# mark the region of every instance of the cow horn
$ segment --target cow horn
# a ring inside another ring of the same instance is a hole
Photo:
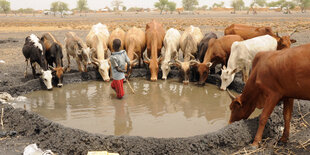
[[[279,33],[277,32],[276,31],[276,36],[279,37]]]
[[[99,60],[96,58],[95,57],[94,51],[93,53],[92,51],[91,57],[94,62],[94,63],[98,65],[99,64]]]
[[[228,88],[227,91],[229,95],[232,100],[235,100],[236,98],[229,90]]]
[[[157,62],[159,62],[162,58],[162,56],[160,56],[157,58]]]
[[[147,56],[147,52],[144,52],[143,57],[145,59],[148,61],[150,61],[149,57]]]
[[[201,63],[196,60],[191,60],[188,62],[192,65],[198,64]]]
[[[190,52],[189,55],[191,58],[195,59],[195,58]]]
[[[49,66],[49,69],[53,71],[55,69],[51,66]]]
[[[210,67],[214,64],[212,62],[208,62],[205,64],[209,67]]]
[[[291,36],[296,32],[297,32],[297,29],[296,28],[288,35]]]
[[[181,65],[181,61],[177,59],[177,57],[174,58],[174,59],[176,63],[179,63],[177,64]]]
[[[137,54],[135,53],[133,54],[137,57],[129,63],[134,64],[138,62],[139,60],[139,58]]]

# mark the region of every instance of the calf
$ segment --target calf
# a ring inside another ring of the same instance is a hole
[[[221,77],[221,79],[222,83],[220,88],[225,91],[227,86],[228,87],[233,80],[236,73],[242,70],[244,83],[245,82],[246,82],[248,78],[253,59],[256,54],[261,51],[272,51],[276,50],[277,46],[277,40],[269,35],[265,35],[242,41],[237,41],[233,43],[231,49],[231,53],[228,60],[227,69],[224,65],[223,67]]]
[[[62,84],[63,78],[63,73],[64,71],[62,57],[63,59],[62,47],[61,43],[57,40],[55,38],[51,33],[46,33],[42,35],[41,40],[43,43],[46,49],[46,54],[45,54],[47,62],[52,68],[54,70],[52,71],[56,73],[56,82],[58,87],[62,87],[64,85]],[[56,67],[54,69],[54,63]]]
[[[281,142],[287,142],[289,135],[290,123],[293,107],[293,99],[297,99],[310,100],[310,60],[310,51],[309,53],[310,44],[306,44],[297,47],[289,48],[272,52],[261,52],[257,53],[253,61],[252,71],[241,95],[233,99],[232,103],[230,104],[231,114],[229,122],[230,123],[243,119],[247,119],[256,108],[263,109],[259,119],[259,126],[252,145],[257,147],[262,138],[263,131],[267,121],[274,108],[279,102],[281,100],[283,100],[284,131],[282,136],[280,139]]]
[[[179,43],[181,35],[180,35],[179,31],[173,28],[170,28],[166,33],[164,40],[164,43],[165,51],[163,55],[163,60],[161,63],[162,75],[162,79],[165,80],[166,80],[168,75],[170,71],[170,66],[172,65],[171,60],[172,56],[173,58],[178,55],[178,52],[180,47]]]
[[[195,64],[197,66],[199,74],[199,80],[198,84],[200,85],[204,85],[209,73],[209,68],[218,64],[226,65],[228,59],[230,54],[232,44],[236,41],[242,41],[243,39],[238,35],[226,35],[221,38],[217,39],[212,38],[211,40],[210,38],[208,45],[208,49],[204,57],[204,59],[202,63],[196,61]]]
[[[70,71],[70,56],[71,56],[76,59],[76,62],[78,66],[79,71],[82,72],[82,71],[87,72],[87,65],[91,64],[90,57],[90,53],[94,51],[96,49],[91,49],[88,47],[86,45],[83,41],[83,40],[78,37],[74,32],[68,32],[67,34],[66,32],[65,43],[66,50],[67,54],[68,64],[66,71]],[[82,65],[84,65],[84,69],[82,69]]]
[[[110,66],[108,56],[107,54],[108,50],[107,43],[108,45],[109,32],[107,26],[100,23],[97,24],[92,26],[92,27],[86,38],[86,43],[88,47],[93,48],[95,52],[92,52],[92,57],[91,55],[92,60],[92,64],[93,63],[98,67],[98,71],[104,81],[108,81],[110,80],[109,73]]]
[[[37,36],[33,34],[30,34],[32,35],[26,37],[24,46],[23,47],[22,52],[26,59],[26,64],[27,64],[25,72],[25,76],[27,76],[27,72],[28,62],[30,59],[31,68],[32,66],[32,71],[34,78],[36,78],[35,63],[39,64],[41,70],[40,70],[42,75],[40,76],[48,90],[52,90],[52,75],[50,70],[48,70],[47,64],[45,56],[45,48],[43,44]]]
[[[189,83],[190,67],[195,64],[196,61],[194,60],[198,50],[198,48],[197,48],[199,43],[203,37],[203,36],[200,29],[191,25],[191,26],[186,29],[185,30],[180,39],[180,47],[183,53],[183,62],[175,58],[176,64],[180,69],[182,78],[183,78],[183,82],[184,84],[188,84]],[[192,61],[190,60],[193,59]]]

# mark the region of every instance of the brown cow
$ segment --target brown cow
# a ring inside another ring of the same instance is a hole
[[[140,67],[141,66],[140,61],[142,54],[145,50],[146,47],[145,32],[138,28],[134,27],[130,29],[129,29],[125,37],[125,47],[127,51],[128,56],[131,61],[130,65],[129,76],[132,71],[132,67],[134,67],[138,62]]]
[[[231,25],[225,29],[224,34],[227,35],[237,35],[241,36],[244,40],[250,39],[255,37],[265,35],[267,34],[274,37],[276,40],[277,38],[278,45],[277,49],[280,50],[285,48],[289,48],[291,44],[296,42],[296,40],[290,38],[291,35],[296,32],[296,29],[291,33],[287,36],[282,36],[281,38],[278,34],[274,34],[271,28],[272,27],[257,27],[241,24],[233,24]]]
[[[115,28],[117,29],[113,30],[109,37],[108,44],[108,46],[111,52],[114,52],[113,46],[113,42],[115,39],[119,39],[121,41],[121,45],[120,50],[124,50],[124,45],[125,35],[125,31],[124,31],[120,28]]]
[[[252,145],[256,147],[261,140],[265,125],[271,113],[280,100],[284,100],[284,109],[283,113],[284,117],[285,125],[283,134],[280,140],[282,142],[287,142],[289,135],[290,121],[293,108],[293,99],[299,99],[310,100],[310,60],[310,51],[309,53],[310,44],[301,45],[301,46],[270,52],[259,52],[254,59],[252,68],[252,72],[244,88],[243,93],[236,98],[235,97],[230,105],[231,113],[229,124],[230,123],[243,119],[247,119],[256,108],[263,109],[259,122],[259,126],[253,143]]]
[[[50,65],[53,71],[55,72],[56,76],[56,82],[58,87],[62,87],[64,85],[62,84],[63,78],[63,74],[64,70],[63,65],[63,60],[62,46],[60,42],[50,33],[46,33],[42,35],[41,40],[43,42],[45,49],[46,47],[46,52],[45,54],[48,65]],[[54,66],[54,63],[56,67],[52,67]]]
[[[144,62],[147,64],[149,64],[149,68],[151,73],[151,81],[156,81],[157,79],[159,67],[158,64],[159,64],[159,60],[158,55],[160,55],[162,46],[163,46],[163,42],[165,34],[165,30],[163,29],[162,24],[159,23],[154,20],[153,21],[147,24],[146,27],[146,35],[147,54],[146,52],[143,54],[144,58]],[[151,59],[149,57],[150,55]]]
[[[204,59],[202,63],[196,61],[196,65],[198,69],[199,75],[199,80],[198,84],[200,85],[204,85],[209,73],[209,69],[211,66],[215,66],[217,64],[221,64],[226,66],[230,53],[233,42],[238,41],[242,41],[243,39],[238,35],[227,35],[220,38],[218,39],[212,38],[209,40],[208,47],[207,51],[204,57]]]

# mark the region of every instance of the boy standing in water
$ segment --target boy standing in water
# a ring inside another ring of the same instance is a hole
[[[119,39],[115,39],[114,41],[113,39],[113,48],[115,52],[112,52],[112,56],[111,54],[110,60],[112,68],[112,76],[113,80],[111,84],[112,89],[114,89],[115,90],[117,94],[117,98],[121,99],[124,95],[123,84],[123,80],[125,79],[125,75],[124,72],[126,72],[125,69],[126,62],[128,67],[130,66],[130,60],[127,55],[125,50],[120,50],[121,42]]]

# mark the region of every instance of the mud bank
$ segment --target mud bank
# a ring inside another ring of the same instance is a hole
[[[16,135],[11,136],[7,135],[0,139],[0,146],[7,145],[0,150],[2,152],[17,154],[22,152],[24,147],[31,143],[37,143],[40,148],[46,149],[50,149],[54,152],[61,154],[85,154],[91,150],[107,150],[111,152],[116,152],[122,154],[221,154],[232,153],[237,151],[251,143],[255,135],[258,125],[258,118],[240,121],[227,126],[218,131],[213,133],[185,138],[145,138],[133,136],[117,136],[93,134],[81,130],[65,127],[46,119],[34,113],[23,110],[18,108],[16,109],[9,105],[5,104],[0,104],[0,108],[4,108],[4,131],[9,132],[16,131]],[[295,101],[293,117],[291,122],[292,126],[291,133],[291,141],[285,149],[292,147],[296,151],[300,153],[305,153],[309,151],[310,147],[309,145],[305,148],[298,149],[297,145],[310,139],[310,132],[309,126],[302,126],[303,121],[300,117],[305,115],[304,120],[310,122],[310,115],[305,116],[310,112],[310,105],[308,101]],[[276,107],[269,120],[264,131],[264,138],[269,137],[274,141],[268,143],[269,148],[269,152],[275,152],[273,145],[279,138],[282,134],[283,121],[282,110],[282,105]],[[0,88],[0,91],[4,91],[8,92],[12,95],[16,96],[40,89],[45,89],[43,83],[38,79],[34,79],[29,81],[22,85],[17,86],[5,87]],[[65,74],[64,80],[64,84],[72,83],[90,80],[96,80],[100,79],[100,75],[93,70],[87,73],[80,73],[76,72]],[[244,85],[238,75],[230,88],[240,93]],[[146,69],[141,69],[135,69],[131,78],[145,76],[148,78]],[[213,74],[207,79],[213,84],[220,85],[219,75]],[[169,77],[174,78],[178,76],[178,72],[174,69]]]

